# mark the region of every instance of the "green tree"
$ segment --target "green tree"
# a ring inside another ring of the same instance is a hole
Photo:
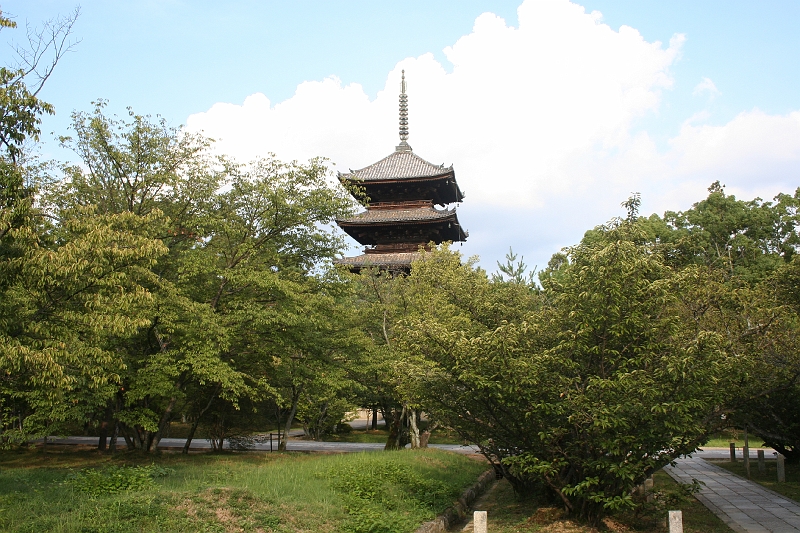
[[[723,384],[732,371],[724,340],[718,333],[696,328],[680,296],[684,287],[705,283],[703,271],[675,273],[644,240],[634,221],[624,221],[598,229],[594,239],[566,250],[567,260],[556,277],[547,278],[539,295],[516,284],[489,280],[484,272],[444,249],[415,264],[409,279],[410,314],[397,335],[405,354],[409,387],[424,408],[479,446],[490,461],[511,480],[519,492],[537,491],[561,503],[570,512],[596,522],[605,513],[634,505],[630,491],[648,475],[680,455],[695,449],[719,420],[719,407],[728,396]]]
[[[780,193],[771,201],[753,200],[743,201],[725,193],[723,185],[716,181],[709,189],[709,196],[684,212],[666,212],[663,218],[655,215],[637,222],[646,235],[644,239],[662,254],[669,265],[676,269],[702,265],[714,272],[716,296],[709,294],[692,306],[697,320],[703,322],[705,327],[725,333],[730,342],[730,351],[753,362],[745,383],[735,385],[740,389],[739,402],[731,406],[728,422],[741,428],[747,425],[751,431],[792,460],[800,460],[797,447],[800,443],[800,423],[791,414],[800,410],[796,400],[797,383],[800,367],[794,355],[797,333],[797,306],[791,290],[796,252],[800,241],[798,212],[800,189],[791,194]]]
[[[536,287],[535,279],[536,267],[529,271],[527,266],[524,262],[524,258],[516,255],[510,247],[508,252],[505,257],[506,261],[503,265],[498,260],[498,272],[492,274],[492,280],[495,282],[507,281],[519,284],[526,284],[532,287]]]
[[[62,141],[80,155],[83,165],[65,167],[66,179],[54,186],[50,197],[57,212],[67,216],[80,206],[91,205],[102,212],[123,213],[141,217],[163,212],[165,223],[152,229],[169,251],[150,269],[157,277],[148,288],[153,295],[148,327],[118,341],[117,349],[125,354],[125,370],[113,414],[129,446],[148,450],[156,447],[170,421],[184,411],[198,417],[237,407],[242,397],[255,404],[278,392],[271,380],[275,358],[285,354],[273,352],[285,328],[298,318],[316,328],[310,306],[326,289],[319,277],[329,259],[341,248],[341,239],[326,229],[336,218],[347,214],[352,204],[343,190],[328,186],[326,166],[316,160],[304,165],[267,159],[240,166],[210,155],[207,140],[169,127],[162,121],[130,112],[127,120],[104,116],[105,102],[98,102],[93,113],[74,113],[74,138],[64,137]],[[200,391],[200,395],[187,395],[188,391]]]
[[[780,267],[753,290],[747,293],[746,312],[742,318],[745,323],[741,328],[746,334],[740,352],[747,351],[756,364],[748,377],[749,386],[742,396],[742,400],[731,417],[731,422],[741,428],[745,426],[757,437],[786,457],[789,462],[800,462],[800,288],[800,261],[795,254],[792,260]]]
[[[108,346],[109,338],[129,332],[141,324],[141,308],[148,304],[149,294],[140,284],[148,268],[164,251],[159,242],[139,233],[139,221],[127,216],[99,216],[91,207],[81,211],[79,217],[63,225],[51,225],[37,202],[39,170],[26,149],[26,142],[38,140],[41,113],[53,113],[53,107],[36,97],[60,58],[71,46],[68,40],[77,11],[71,16],[46,23],[43,29],[29,32],[30,48],[17,47],[18,66],[0,68],[0,270],[0,391],[4,442],[24,441],[89,408],[84,402],[84,391],[92,391],[93,398],[110,394],[119,371],[116,354]],[[14,23],[0,16],[0,27],[13,27]],[[144,224],[158,224],[158,215],[153,215]]]
[[[758,282],[777,269],[781,264],[791,260],[800,241],[797,230],[800,223],[797,211],[800,201],[800,188],[792,195],[780,194],[772,201],[764,201],[759,198],[748,201],[737,200],[733,195],[727,195],[719,181],[709,186],[709,194],[707,198],[693,205],[691,209],[683,212],[666,212],[662,218],[656,215],[638,221],[647,234],[645,240],[659,244],[659,250],[672,266],[680,268],[691,264],[704,265],[726,271],[729,276],[737,276],[751,283]]]

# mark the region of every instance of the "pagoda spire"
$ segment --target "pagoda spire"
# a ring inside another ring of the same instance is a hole
[[[399,131],[401,143],[395,149],[399,152],[412,151],[411,147],[407,142],[409,133],[408,126],[408,100],[406,92],[406,84],[404,70],[402,70],[401,87],[401,92],[399,96]]]

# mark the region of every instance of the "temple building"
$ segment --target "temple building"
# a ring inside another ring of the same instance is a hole
[[[435,165],[416,155],[408,143],[408,105],[405,76],[403,70],[400,99],[400,143],[390,155],[367,167],[344,174],[340,173],[338,177],[349,189],[362,191],[367,199],[353,195],[367,209],[351,218],[337,220],[337,224],[348,234],[365,247],[363,255],[341,259],[336,262],[345,265],[357,272],[366,267],[372,266],[395,272],[409,272],[413,261],[419,257],[420,246],[427,248],[430,242],[438,244],[447,241],[465,241],[469,233],[459,225],[455,207],[447,209],[448,205],[463,202],[464,195],[458,186],[452,166]]]

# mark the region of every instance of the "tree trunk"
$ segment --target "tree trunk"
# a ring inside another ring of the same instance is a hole
[[[131,437],[133,444],[134,448],[142,450],[143,448],[143,439],[141,434],[138,428],[134,427],[131,432]]]
[[[101,423],[99,430],[99,434],[98,451],[105,451],[107,448],[107,441],[109,425],[112,420],[113,422],[113,411],[111,405],[108,405],[106,408],[103,421]]]
[[[378,410],[376,405],[372,410],[372,418],[371,427],[372,431],[377,430],[377,414]]]
[[[438,426],[438,422],[430,423],[430,420],[425,431],[420,434],[420,448],[427,448],[428,446],[429,440],[432,433]]]
[[[404,405],[400,414],[396,414],[392,416],[392,422],[389,435],[384,450],[395,450],[400,449],[403,438],[404,428],[402,427],[404,419],[406,415],[406,406]]]
[[[216,397],[220,390],[220,386],[218,385],[215,390],[204,409],[202,409],[192,424],[190,431],[183,448],[182,454],[188,454],[193,437],[197,428],[202,417],[207,411],[211,406]]]
[[[198,426],[200,421],[200,416],[197,416],[192,424],[184,445],[182,449],[182,454],[188,454],[193,437]]]
[[[119,432],[119,423],[117,420],[114,425],[114,430],[112,434],[109,446],[109,452],[112,454],[116,452],[116,448],[117,440]]]
[[[420,435],[417,423],[417,410],[410,410],[408,415],[409,427],[409,431],[411,443],[411,448],[416,449],[420,447]]]
[[[123,437],[126,443],[127,449],[132,450],[136,449],[135,443],[130,434],[126,425],[124,425],[120,422]]]
[[[107,449],[107,445],[108,421],[104,420],[101,424],[99,429],[99,433],[98,450],[100,451],[104,451]]]
[[[301,389],[292,386],[292,401],[291,408],[287,416],[284,428],[284,435],[282,440],[280,440],[278,448],[279,451],[286,451],[288,435],[298,408],[300,392]]]
[[[385,425],[385,429],[390,429],[394,423],[393,416],[393,409],[389,404],[382,403],[379,408]]]
[[[177,396],[172,396],[159,422],[158,429],[156,433],[152,437],[151,441],[147,447],[147,451],[156,450],[166,428],[171,421],[172,417],[172,412],[177,401]]]

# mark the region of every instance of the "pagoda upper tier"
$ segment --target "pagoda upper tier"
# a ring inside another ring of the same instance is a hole
[[[435,205],[445,205],[463,201],[464,195],[457,184],[453,167],[432,164],[413,153],[410,148],[399,149],[377,162],[362,169],[339,175],[340,180],[351,186],[363,188],[370,205],[375,203],[426,200],[432,201]]]

